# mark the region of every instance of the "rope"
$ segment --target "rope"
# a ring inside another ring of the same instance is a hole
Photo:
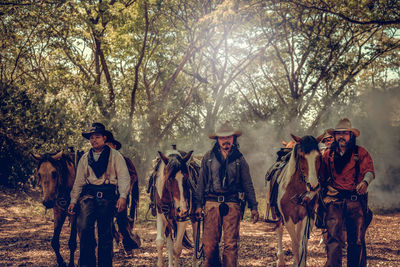
[[[310,235],[311,225],[310,212],[308,206],[307,208],[307,219],[305,228],[305,232],[303,233],[302,242],[302,249],[299,262],[298,263],[298,267],[302,261],[304,256],[304,260],[306,260],[306,248],[307,240],[309,239]]]
[[[201,227],[203,231],[204,234],[204,222],[203,215],[198,221],[196,237],[195,246],[195,256],[197,260],[201,259],[204,260],[204,244],[201,244],[201,248],[200,245],[200,233]],[[202,224],[202,227],[201,226]]]

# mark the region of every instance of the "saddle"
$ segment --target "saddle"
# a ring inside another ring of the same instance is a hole
[[[270,198],[267,201],[266,216],[265,221],[275,223],[279,221],[280,216],[277,205],[278,188],[279,188],[278,178],[280,175],[283,169],[286,165],[290,158],[292,148],[281,148],[277,153],[278,157],[276,161],[268,170],[265,176],[265,182],[266,186],[270,183],[269,190],[269,194]]]

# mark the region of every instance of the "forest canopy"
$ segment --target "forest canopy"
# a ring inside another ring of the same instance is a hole
[[[395,181],[399,184],[399,163],[391,160],[391,155],[400,151],[400,95],[399,91],[400,3],[392,0],[376,1],[355,1],[284,0],[250,1],[122,0],[58,1],[54,0],[32,1],[17,0],[0,2],[0,100],[1,184],[12,186],[24,185],[32,176],[35,164],[29,156],[30,152],[54,152],[72,147],[87,151],[88,145],[80,133],[96,120],[105,124],[123,145],[123,153],[133,159],[143,182],[157,150],[167,149],[174,143],[184,150],[194,149],[199,156],[212,146],[207,136],[222,122],[228,119],[245,133],[240,141],[242,149],[248,156],[254,169],[253,174],[258,181],[272,163],[281,139],[289,139],[290,133],[319,135],[327,128],[332,128],[341,117],[349,117],[362,132],[360,140],[376,158],[377,169],[386,180],[379,183],[385,189]]]

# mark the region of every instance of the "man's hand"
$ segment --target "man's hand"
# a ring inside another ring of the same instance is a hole
[[[75,213],[74,208],[75,210],[75,204],[71,203],[68,207],[68,213],[71,215],[75,215]]]
[[[118,213],[124,211],[126,208],[126,199],[124,198],[119,198],[116,205],[117,211]]]
[[[362,195],[366,193],[367,193],[368,186],[367,182],[363,181],[361,182],[357,185],[357,186],[356,190],[358,194]]]
[[[202,215],[202,210],[200,207],[196,209],[195,212],[196,219],[201,219]]]
[[[253,219],[253,223],[256,223],[259,219],[259,215],[258,210],[252,210],[251,213],[251,218]]]

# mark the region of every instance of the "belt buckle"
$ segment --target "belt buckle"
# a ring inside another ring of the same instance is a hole
[[[223,195],[221,196],[217,196],[217,201],[220,203],[225,202],[224,196]]]
[[[96,193],[96,197],[100,199],[103,198],[103,192],[100,191]]]
[[[357,195],[351,195],[350,200],[353,201],[357,201],[358,198]]]

